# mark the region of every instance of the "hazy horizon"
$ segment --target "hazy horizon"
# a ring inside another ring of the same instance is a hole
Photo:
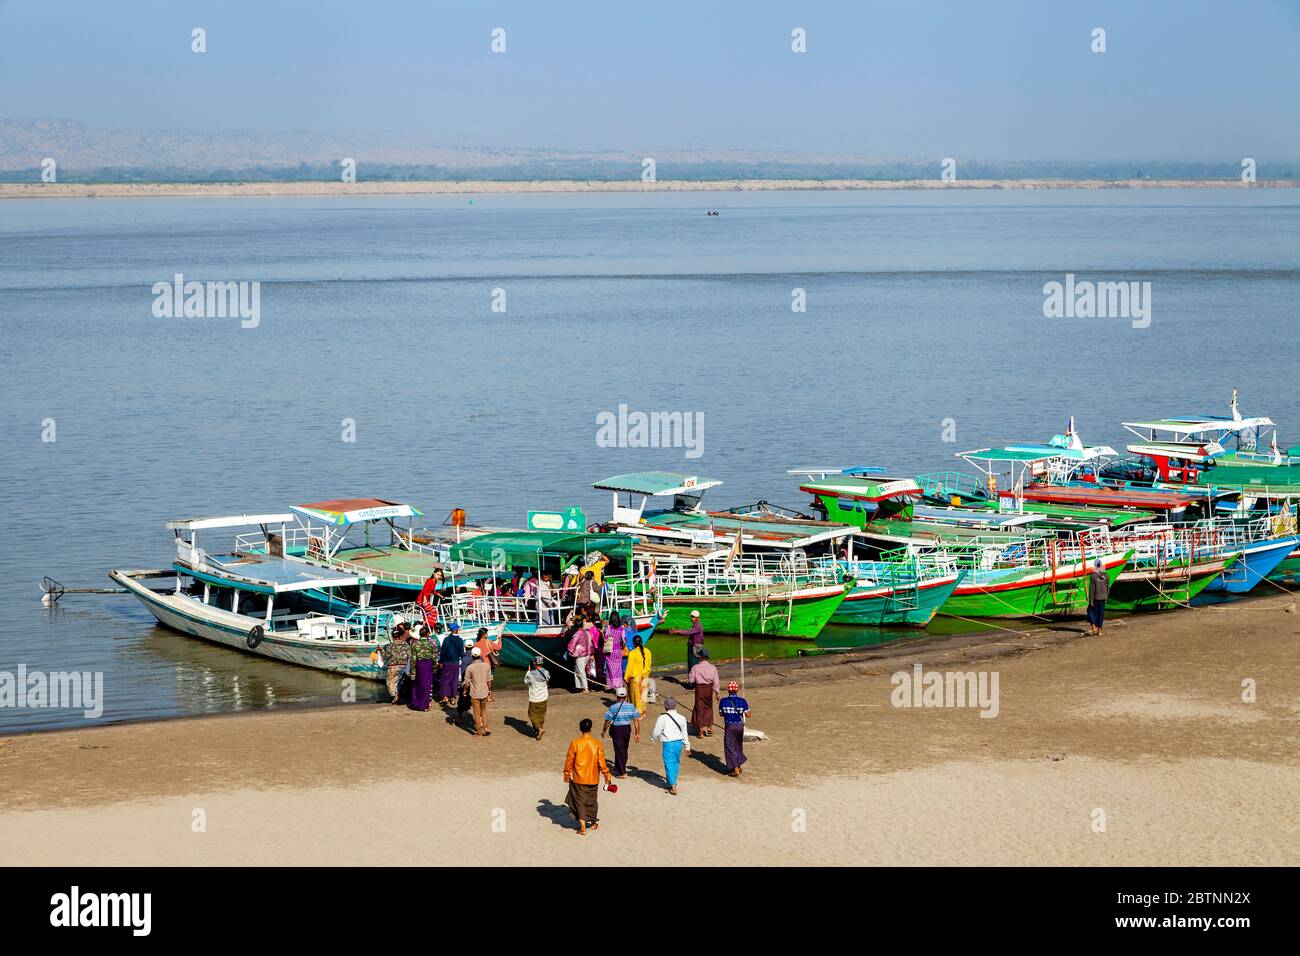
[[[327,0],[262,6],[249,2],[176,4],[147,0],[121,8],[86,2],[44,6],[0,2],[0,112],[15,120],[69,120],[94,129],[181,131],[423,134],[449,145],[579,152],[735,152],[904,159],[949,156],[998,162],[1219,162],[1250,155],[1263,166],[1300,157],[1300,125],[1293,120],[1300,75],[1300,5],[1274,0],[1219,6],[1206,2],[1129,4],[940,4],[910,11],[883,4],[830,4],[809,10],[792,3],[761,2],[728,9],[672,5],[610,9],[574,4],[394,2],[369,6]],[[807,53],[791,52],[791,29],[806,29]],[[206,53],[191,52],[191,29],[206,30]],[[1106,30],[1106,52],[1092,52],[1091,31]],[[505,29],[506,52],[491,52],[493,29]]]

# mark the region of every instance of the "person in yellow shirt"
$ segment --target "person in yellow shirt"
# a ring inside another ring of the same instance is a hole
[[[578,833],[585,836],[588,829],[597,830],[599,779],[603,774],[607,787],[612,779],[605,758],[603,744],[591,736],[592,720],[584,717],[579,724],[580,736],[571,741],[566,755],[563,777],[569,788],[565,803],[571,816],[578,821]]]
[[[643,714],[646,711],[648,684],[652,662],[652,654],[644,647],[641,636],[637,635],[633,637],[633,646],[624,650],[625,663],[623,676],[629,690],[629,698]]]

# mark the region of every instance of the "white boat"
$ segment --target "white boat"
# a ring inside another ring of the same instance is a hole
[[[175,520],[165,525],[176,534],[177,557],[170,571],[120,569],[111,571],[109,577],[139,599],[161,624],[182,633],[268,658],[360,678],[382,681],[385,669],[379,649],[389,638],[394,625],[408,616],[415,620],[419,609],[367,607],[374,577],[323,570],[275,553],[271,525],[285,526],[296,517],[291,514],[247,514]],[[264,553],[207,554],[196,542],[200,530],[255,526],[260,526],[268,545]],[[146,582],[174,576],[172,590],[156,590]]]

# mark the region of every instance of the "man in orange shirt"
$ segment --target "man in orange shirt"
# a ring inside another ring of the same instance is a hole
[[[597,829],[599,779],[602,774],[608,787],[611,779],[602,744],[590,735],[593,724],[589,718],[583,718],[579,726],[581,735],[570,742],[566,756],[563,777],[569,788],[565,804],[571,816],[578,821],[578,833],[585,836],[589,827],[593,830]]]

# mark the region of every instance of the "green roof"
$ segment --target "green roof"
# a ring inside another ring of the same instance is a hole
[[[686,493],[695,493],[722,484],[720,480],[679,473],[660,471],[616,475],[593,484],[594,489],[650,495],[672,495]]]
[[[1068,450],[1062,449],[1035,451],[1019,450],[1007,448],[991,448],[962,453],[963,458],[990,461],[1037,461],[1060,457]]]
[[[451,559],[475,565],[497,566],[504,562],[507,567],[519,564],[535,566],[543,555],[566,557],[584,555],[593,551],[600,551],[611,557],[629,557],[636,537],[622,534],[576,534],[556,532],[513,531],[483,534],[453,545],[450,551]]]

